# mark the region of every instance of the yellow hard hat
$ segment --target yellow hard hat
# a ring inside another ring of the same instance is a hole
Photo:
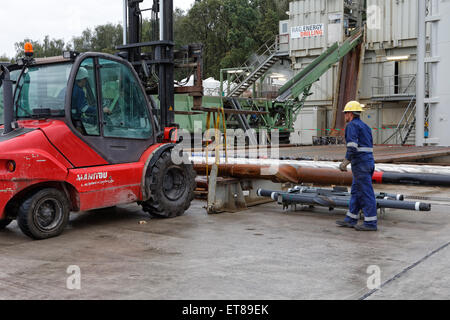
[[[344,113],[349,112],[363,112],[364,110],[364,105],[363,105],[356,101],[350,101],[345,107],[344,111],[343,111]]]

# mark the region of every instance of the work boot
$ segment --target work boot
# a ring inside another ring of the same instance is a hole
[[[376,226],[359,225],[357,225],[353,228],[358,231],[376,231],[378,230]]]
[[[344,221],[336,221],[336,224],[341,227],[352,228],[356,227],[355,226],[355,224],[351,224],[350,222]]]

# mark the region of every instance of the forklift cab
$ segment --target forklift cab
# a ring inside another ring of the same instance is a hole
[[[14,100],[17,120],[34,118],[41,119],[62,119],[73,133],[88,145],[110,164],[137,162],[145,150],[156,142],[155,124],[150,103],[136,73],[131,65],[126,61],[111,55],[98,53],[85,53],[72,60],[59,58],[51,61],[39,61],[26,67],[16,83]],[[70,154],[79,150],[69,150],[66,156],[70,159]]]

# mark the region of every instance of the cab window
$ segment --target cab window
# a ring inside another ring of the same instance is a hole
[[[129,68],[122,64],[117,62],[104,59],[99,59],[103,120],[103,135],[106,137],[140,139],[147,139],[151,137],[152,131],[152,127],[145,97],[138,82]]]
[[[97,99],[95,68],[93,59],[90,58],[83,61],[78,70],[73,88],[71,102],[71,111],[72,121],[77,130],[84,135],[96,136],[100,135],[99,119]]]
[[[61,93],[66,87],[72,64],[56,64],[52,65],[35,65],[27,68],[17,84],[16,93],[14,100],[14,104],[17,118],[31,118],[37,112],[45,110],[49,112],[48,117],[62,117],[65,115],[64,108],[64,97]],[[19,76],[19,70],[14,73]]]

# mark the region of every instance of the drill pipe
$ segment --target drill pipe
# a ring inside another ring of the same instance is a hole
[[[338,193],[333,194],[333,190],[326,194],[321,194],[319,191],[315,194],[312,189],[310,193],[288,193],[279,191],[275,191],[259,189],[256,194],[261,197],[269,197],[281,204],[285,206],[297,204],[310,205],[315,205],[333,208],[348,208],[350,205],[350,196],[345,195],[345,196]],[[377,198],[376,200],[378,208],[386,208],[419,211],[431,211],[431,204],[419,202],[409,202],[398,200],[383,199]]]
[[[284,183],[288,182],[295,183],[313,183],[325,185],[352,185],[352,174],[347,172],[346,173],[330,169],[306,168],[289,165],[280,165],[277,172],[272,175],[265,175],[263,171],[269,170],[270,166],[266,165],[242,164],[220,164],[218,167],[219,176],[225,177],[224,176],[247,179],[261,179],[270,180],[274,182]],[[206,173],[206,164],[194,164],[194,169],[201,175]],[[208,165],[208,170],[210,173],[212,165]]]
[[[353,177],[351,171],[345,172],[330,168],[319,168],[305,167],[294,164],[288,164],[280,163],[275,174],[268,175],[264,173],[271,168],[269,165],[262,164],[218,164],[219,176],[247,179],[263,179],[281,183],[291,182],[296,184],[309,183],[313,183],[317,185],[331,185],[348,186],[352,185]],[[438,186],[443,187],[450,186],[450,175],[436,174],[404,173],[380,172],[375,172],[373,176],[373,183],[380,184],[414,185]],[[205,163],[194,163],[194,168],[200,175],[205,174],[207,167]],[[212,165],[208,165],[209,173]]]
[[[310,195],[312,194],[330,196],[336,196],[351,197],[351,193],[347,191],[333,189],[333,190],[315,188],[299,186],[294,187],[288,190],[287,194],[305,194]],[[387,200],[404,201],[404,195],[400,194],[376,193],[375,196],[378,199],[383,200]],[[257,195],[261,197],[269,197],[273,199],[271,200],[277,201],[280,193],[287,193],[280,191],[273,191],[261,189],[257,189]]]
[[[284,205],[299,204],[303,204],[316,205],[333,208],[337,207],[340,208],[349,208],[350,204],[350,197],[331,197],[321,196],[310,194],[311,195],[301,194],[292,194],[280,193],[278,197],[278,203]],[[419,202],[409,202],[392,200],[376,199],[378,209],[379,208],[386,208],[406,210],[419,211],[431,211],[431,204]]]

